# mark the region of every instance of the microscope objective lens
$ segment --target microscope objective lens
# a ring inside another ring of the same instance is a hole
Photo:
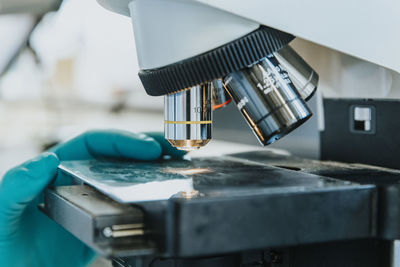
[[[292,82],[287,72],[279,63],[275,56],[272,54],[248,68],[232,73],[225,77],[224,84],[226,88],[236,103],[237,106],[262,145],[267,145],[272,143],[289,133],[307,120],[312,115],[310,110]]]
[[[175,147],[179,149],[189,151],[198,149],[206,145],[211,140],[212,122],[212,102],[211,104],[212,87],[211,83],[206,83],[206,84],[195,86],[185,90],[165,96],[164,110],[165,119],[164,123],[165,127],[165,138]]]

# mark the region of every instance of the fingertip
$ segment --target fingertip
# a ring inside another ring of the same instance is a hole
[[[155,160],[161,157],[162,153],[162,148],[160,144],[153,138],[146,135],[146,137],[142,138],[143,142],[137,145],[139,146],[135,148],[135,151],[139,152],[139,156],[134,157],[143,160]]]
[[[187,151],[179,150],[175,148],[173,152],[170,154],[173,154],[173,156],[181,158],[185,156],[188,152]]]
[[[60,162],[56,154],[52,152],[45,152],[25,163],[21,166],[23,167],[29,171],[33,173],[35,170],[37,173],[46,172],[54,172],[58,166]]]
[[[147,135],[143,133],[131,133],[134,137],[135,135],[135,138],[143,140],[151,140],[152,138]]]
[[[158,142],[153,138],[143,133],[138,133],[124,132],[120,131],[116,136],[115,134],[114,144],[118,152],[122,157],[131,159],[142,160],[155,160],[161,157],[162,152],[162,148]]]
[[[146,132],[147,135],[154,138],[160,145],[162,149],[162,154],[164,154],[169,155],[173,157],[180,158],[187,154],[187,152],[185,151],[179,150],[171,145],[165,138],[163,133],[161,132]]]
[[[41,154],[42,158],[47,162],[45,163],[51,166],[58,166],[60,163],[60,161],[57,155],[53,152],[45,152]]]

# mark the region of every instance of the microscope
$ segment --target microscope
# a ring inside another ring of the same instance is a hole
[[[400,107],[398,91],[400,87],[400,36],[397,32],[400,25],[400,4],[393,0],[378,1],[337,1],[199,0],[97,0],[102,7],[132,19],[140,71],[139,75],[147,93],[152,96],[164,96],[165,120],[165,138],[178,149],[190,151],[204,147],[212,137],[213,113],[234,104],[261,145],[272,144],[305,123],[313,115],[308,103],[318,87],[323,96],[320,132],[321,160],[311,160],[269,150],[181,160],[165,159],[153,163],[109,161],[64,161],[59,168],[59,175],[69,177],[76,184],[49,188],[39,209],[101,255],[112,260],[114,266],[158,267],[180,266],[185,267],[321,267],[399,267],[400,261],[400,209],[400,162],[396,153],[400,148],[400,138],[398,134]],[[305,39],[305,57],[292,46],[295,36]]]
[[[293,130],[310,118],[311,112],[305,101],[311,97],[317,88],[318,75],[288,44],[294,39],[292,35],[266,26],[251,19],[196,1],[134,1],[123,4],[118,1],[98,1],[106,8],[118,13],[131,16],[133,21],[138,58],[141,70],[139,76],[148,94],[154,96],[164,96],[165,100],[165,137],[173,146],[183,150],[193,150],[201,148],[209,142],[212,137],[212,113],[233,100],[262,145],[267,145],[274,142]],[[169,14],[177,14],[172,19]]]

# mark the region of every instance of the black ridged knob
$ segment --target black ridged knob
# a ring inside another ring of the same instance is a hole
[[[140,70],[139,76],[148,94],[154,96],[159,96],[178,91],[223,77],[233,72],[244,68],[257,62],[263,58],[285,46],[294,39],[294,36],[262,25],[260,28],[240,38],[225,45],[208,52],[158,69]]]

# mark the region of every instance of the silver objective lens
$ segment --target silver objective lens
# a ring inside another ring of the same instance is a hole
[[[165,120],[165,138],[175,147],[182,150],[194,150],[206,145],[211,140],[212,124],[212,113],[211,96],[212,92],[211,87],[211,83],[207,83],[207,84],[195,86],[187,90],[181,91],[177,93],[171,94],[165,96],[164,110]]]
[[[276,58],[271,53],[268,57],[248,68],[232,73],[225,77],[224,84],[240,110],[260,142],[264,145],[268,145],[279,139],[293,130],[310,118],[312,114],[305,102],[296,89],[290,79],[287,72],[283,69]]]
[[[288,45],[273,54],[277,59],[282,67],[286,70],[288,74],[290,79],[304,100],[307,101],[311,98],[317,89],[319,77],[317,73],[305,62],[301,56],[296,53],[297,52]]]

